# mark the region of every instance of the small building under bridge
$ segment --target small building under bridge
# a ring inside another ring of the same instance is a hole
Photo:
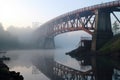
[[[91,49],[92,37],[81,37],[81,39],[79,43],[79,46],[82,47],[86,48],[87,49]]]

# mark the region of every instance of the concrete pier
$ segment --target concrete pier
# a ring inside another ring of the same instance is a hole
[[[43,47],[46,49],[54,49],[55,48],[54,37],[49,37],[45,38],[45,39]]]
[[[94,51],[99,49],[107,42],[113,37],[112,28],[111,30],[111,25],[110,12],[107,10],[96,10],[95,14],[96,16],[96,20],[95,18],[96,21],[94,34],[91,36],[93,36],[92,39],[92,45],[91,50],[93,50]]]
[[[54,37],[46,37],[48,38],[43,37],[39,39],[36,45],[37,45],[37,48],[44,49],[54,49],[55,48]]]

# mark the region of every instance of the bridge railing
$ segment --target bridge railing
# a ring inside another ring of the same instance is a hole
[[[79,9],[66,13],[55,18],[51,20],[44,24],[48,24],[56,21],[61,19],[62,18],[66,17],[67,16],[74,15],[72,14],[80,13],[86,11],[87,11],[91,10],[89,11],[93,10],[103,8],[111,7],[120,6],[120,1],[113,1],[111,2],[103,3],[92,6],[87,7]]]

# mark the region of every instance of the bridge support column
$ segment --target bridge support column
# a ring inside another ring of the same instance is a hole
[[[107,10],[96,10],[95,15],[96,13],[96,20],[95,24],[96,22],[95,27],[95,31],[93,35],[92,34],[93,38],[92,41],[92,45],[91,50],[94,51],[99,49],[108,41],[113,37],[112,28],[111,30],[111,25],[110,12]]]
[[[39,39],[38,40],[36,46],[37,44],[37,48],[44,49],[51,49],[55,48],[54,38],[53,37],[51,38],[47,38],[43,37]]]
[[[45,38],[44,45],[43,45],[45,49],[51,49],[55,48],[54,37],[47,37],[49,38]]]
[[[43,47],[45,40],[44,38],[39,38],[36,42],[37,47],[36,45],[37,48],[43,49]]]

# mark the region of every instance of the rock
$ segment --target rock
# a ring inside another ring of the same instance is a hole
[[[0,80],[24,80],[23,76],[19,74],[21,73],[20,72],[10,71],[9,72],[9,68],[5,63],[4,65],[3,61],[0,61]]]

